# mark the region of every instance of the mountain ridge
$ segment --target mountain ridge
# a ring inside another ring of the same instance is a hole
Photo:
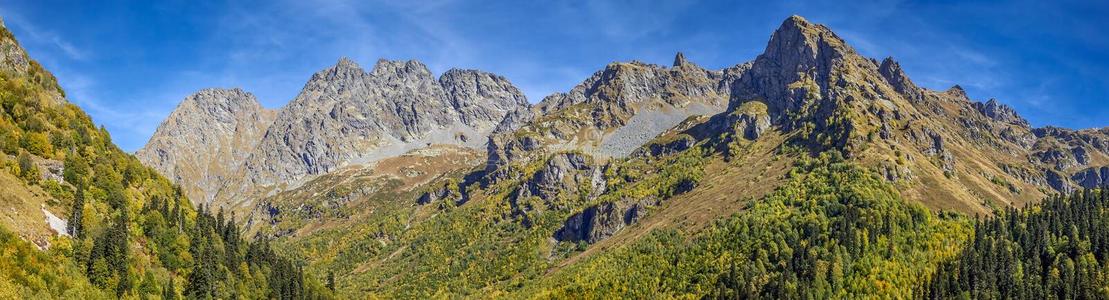
[[[108,132],[65,98],[55,79],[30,58],[0,22],[0,200],[0,298],[200,298],[221,299],[440,298],[922,298],[933,297],[1096,298],[1108,295],[1109,222],[1109,128],[1075,130],[1048,126],[1033,128],[1016,110],[994,99],[975,101],[958,84],[942,91],[918,87],[895,59],[863,57],[828,27],[791,15],[771,35],[764,52],[752,60],[717,70],[705,69],[678,52],[669,66],[634,61],[609,63],[567,91],[554,94],[533,105],[506,77],[476,70],[452,69],[437,75],[419,61],[378,60],[369,72],[347,57],[313,74],[296,97],[279,110],[264,109],[251,93],[235,88],[206,88],[184,98],[143,149],[131,156],[115,147]]]
[[[677,53],[670,68],[635,61],[610,64],[568,92],[551,94],[532,106],[523,95],[502,76],[474,70],[450,69],[436,78],[421,62],[378,60],[368,73],[350,58],[340,58],[336,64],[313,75],[299,96],[279,111],[293,110],[273,122],[281,127],[268,130],[244,168],[240,187],[219,190],[225,194],[249,193],[253,186],[285,186],[294,189],[299,178],[323,174],[344,166],[365,164],[430,144],[455,143],[481,149],[486,135],[491,135],[488,166],[514,159],[511,153],[531,152],[510,149],[528,141],[509,141],[521,131],[537,133],[553,151],[579,149],[604,157],[623,157],[688,116],[734,111],[750,100],[765,103],[771,122],[787,131],[811,125],[809,143],[841,148],[867,144],[862,138],[873,133],[889,139],[893,133],[888,120],[901,122],[917,120],[940,109],[926,102],[929,95],[964,101],[987,118],[1016,126],[999,133],[1026,149],[1032,146],[1031,127],[1013,109],[996,101],[974,102],[957,86],[939,94],[917,86],[891,56],[879,61],[861,56],[829,28],[792,15],[772,35],[764,52],[751,61],[719,70],[706,70],[689,61],[682,53]],[[377,96],[419,103],[406,109],[387,101],[371,106],[396,108],[389,112],[352,108]],[[303,114],[315,114],[321,120],[334,119],[337,123],[316,129],[296,124]],[[361,132],[365,133],[330,140],[298,139],[333,132]],[[1075,174],[1062,174],[1052,188],[1067,192]],[[849,115],[872,115],[864,122],[827,123]],[[464,127],[447,136],[426,138],[453,123]],[[928,144],[919,137],[934,129],[917,128],[911,137],[916,144]],[[845,74],[861,75],[861,82],[843,81]],[[362,124],[360,119],[373,114],[372,124]],[[953,156],[946,155],[947,164],[943,169],[950,169]],[[320,108],[310,108],[313,101],[323,101]],[[648,107],[643,115],[635,119],[641,107]],[[352,91],[366,95],[342,96]],[[837,135],[827,134],[829,130],[841,130]],[[339,121],[343,115],[356,118]],[[347,97],[351,100],[337,100],[333,97]],[[371,153],[369,156],[343,153]],[[1047,179],[1026,179],[1040,183]],[[379,128],[365,132],[367,126]]]

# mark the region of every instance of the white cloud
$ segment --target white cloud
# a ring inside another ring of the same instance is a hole
[[[26,43],[35,43],[51,46],[65,55],[68,59],[78,61],[84,61],[89,59],[90,55],[87,51],[75,46],[55,33],[50,31],[41,30],[31,23],[24,21],[19,15],[14,14],[7,10],[0,10],[6,17],[7,23],[17,28],[24,33],[26,33],[26,36],[21,36],[21,42]]]

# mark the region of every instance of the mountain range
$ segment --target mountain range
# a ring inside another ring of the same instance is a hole
[[[44,212],[56,211],[72,223],[108,227],[103,220],[72,222],[77,211],[108,217],[142,212],[140,227],[169,199],[197,207],[196,221],[181,221],[223,235],[223,242],[195,242],[218,249],[195,254],[241,253],[244,260],[275,257],[297,262],[295,288],[244,297],[272,298],[276,295],[413,298],[449,297],[534,298],[680,297],[837,298],[856,296],[919,297],[1105,296],[1109,274],[1101,271],[1109,254],[1109,224],[1097,217],[1109,215],[1106,187],[1109,183],[1109,129],[1034,128],[1012,108],[994,99],[973,101],[959,85],[941,91],[918,87],[893,58],[865,58],[829,28],[794,15],[783,21],[759,56],[719,70],[705,69],[678,52],[670,67],[634,61],[609,63],[568,91],[550,95],[533,104],[506,77],[477,70],[452,69],[436,76],[421,62],[380,60],[368,71],[346,57],[311,76],[298,95],[279,110],[265,109],[251,93],[238,89],[205,89],[185,98],[134,156],[152,171],[118,162],[121,194],[144,204],[128,211],[113,203],[112,188],[85,188],[65,175],[76,164],[68,153],[93,152],[42,137],[54,146],[47,152],[16,136],[8,159],[27,157],[39,172],[0,177],[28,191]],[[4,71],[37,83],[43,98],[65,106],[64,92],[9,38],[0,47]],[[165,268],[171,260],[154,254],[148,265],[173,282],[191,282],[209,267]],[[64,238],[49,237],[43,223],[16,233],[42,246]],[[160,234],[134,236],[139,253],[161,253]],[[240,244],[240,235],[274,250],[222,250]],[[135,293],[117,281],[89,280],[94,287],[114,286],[120,295]],[[92,208],[64,212],[88,192]],[[239,286],[257,283],[233,267],[210,266],[245,278]],[[989,263],[985,253],[1007,254],[1009,261]],[[181,295],[192,295],[204,286],[184,284]],[[969,276],[997,267],[1022,270]],[[7,226],[18,228],[28,221],[10,216]],[[238,295],[216,288],[204,295]],[[17,215],[34,213],[31,205],[22,205]],[[104,159],[88,158],[95,171]],[[55,230],[73,236],[79,231]]]
[[[1109,163],[1107,129],[1075,130],[1053,127],[1033,128],[1011,108],[993,99],[983,102],[972,101],[958,85],[942,92],[918,88],[891,57],[879,61],[861,56],[827,28],[793,16],[774,33],[764,53],[753,60],[720,70],[706,70],[678,54],[670,67],[637,62],[611,63],[567,92],[549,95],[533,106],[507,78],[481,71],[451,69],[437,78],[418,61],[378,61],[369,73],[347,58],[313,75],[296,98],[275,112],[263,108],[251,94],[238,90],[206,89],[184,99],[136,156],[187,189],[190,198],[210,204],[249,208],[266,195],[300,186],[304,181],[348,167],[359,168],[430,145],[456,145],[487,152],[488,173],[496,173],[501,165],[543,158],[557,151],[577,151],[599,160],[622,159],[693,116],[715,117],[706,135],[732,130],[748,130],[744,138],[755,139],[766,130],[795,134],[810,146],[843,149],[844,153],[881,170],[887,180],[906,183],[914,198],[936,208],[985,213],[990,205],[1018,205],[1039,199],[1047,194],[1101,186],[1109,179],[1105,165]],[[765,107],[765,111],[745,112],[746,107]]]

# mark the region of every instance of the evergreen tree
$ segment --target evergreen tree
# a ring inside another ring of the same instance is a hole
[[[1035,209],[1005,209],[996,216],[988,219],[977,218],[974,222],[975,233],[971,241],[956,260],[941,265],[931,280],[921,286],[916,294],[922,297],[935,299],[968,296],[972,298],[1003,299],[1055,298],[1060,299],[1092,299],[1109,297],[1108,281],[1109,273],[1106,264],[1109,252],[1105,241],[1109,239],[1109,194],[1105,190],[1086,190],[1069,195],[1049,197]]]
[[[76,190],[70,216],[67,222],[67,231],[75,240],[82,240],[84,237],[84,215],[83,217],[85,202],[85,194],[82,188],[78,187]]]

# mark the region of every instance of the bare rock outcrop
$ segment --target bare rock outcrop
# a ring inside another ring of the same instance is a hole
[[[1104,166],[1099,168],[1088,168],[1073,175],[1071,178],[1077,185],[1087,189],[1102,188],[1109,186],[1109,166]]]
[[[480,131],[486,132],[501,123],[508,115],[531,107],[524,95],[518,89],[502,76],[475,70],[467,70],[453,69],[446,72],[439,78],[439,82],[443,89],[449,102],[458,113],[461,122]]]
[[[329,172],[346,165],[372,162],[431,144],[455,144],[478,148],[483,147],[489,133],[510,113],[527,107],[526,99],[519,90],[502,77],[483,72],[470,70],[450,70],[437,80],[424,64],[414,61],[396,61],[380,60],[369,73],[350,60],[344,59],[334,66],[314,75],[298,96],[283,109],[262,141],[256,153],[248,162],[250,183],[264,185],[295,181],[305,177]]]
[[[635,223],[647,213],[647,209],[659,205],[659,200],[652,198],[635,201],[627,199],[621,201],[604,203],[588,207],[582,211],[571,215],[553,235],[554,239],[561,242],[581,242],[592,244],[614,235],[622,229]]]
[[[489,169],[493,170],[509,162],[542,159],[548,154],[560,151],[579,151],[600,159],[629,156],[637,149],[689,117],[696,115],[712,115],[725,111],[730,95],[730,81],[738,78],[748,67],[738,66],[722,71],[707,70],[694,64],[679,52],[675,57],[673,66],[667,67],[634,61],[610,64],[567,92],[554,94],[545,98],[529,112],[510,113],[489,141]]]
[[[1003,122],[1015,125],[1027,127],[1028,126],[1028,122],[1017,114],[1010,106],[1000,103],[995,99],[990,98],[986,103],[978,102],[974,102],[974,107],[980,112],[991,119],[999,122]]]
[[[506,123],[506,115],[518,120],[530,107],[524,95],[502,76],[474,70],[451,70],[437,78],[421,62],[379,60],[369,73],[352,60],[342,58],[334,65],[313,75],[295,99],[276,113],[262,108],[251,94],[238,90],[207,89],[187,98],[163,123],[147,145],[138,154],[142,160],[185,187],[191,198],[209,202],[217,200],[237,205],[256,191],[291,188],[301,184],[305,178],[331,172],[348,165],[367,164],[435,144],[453,144],[478,149],[484,148],[489,133]]]
[[[185,189],[186,195],[195,202],[209,204],[224,183],[239,174],[242,163],[248,158],[275,117],[275,112],[262,107],[253,95],[238,89],[205,89],[185,98],[158,128],[147,144],[135,153],[139,159]]]
[[[887,57],[882,62],[878,70],[881,74],[893,88],[910,100],[917,101],[923,100],[923,95],[921,89],[916,85],[912,81],[903,71],[899,63],[895,61],[892,57]]]

